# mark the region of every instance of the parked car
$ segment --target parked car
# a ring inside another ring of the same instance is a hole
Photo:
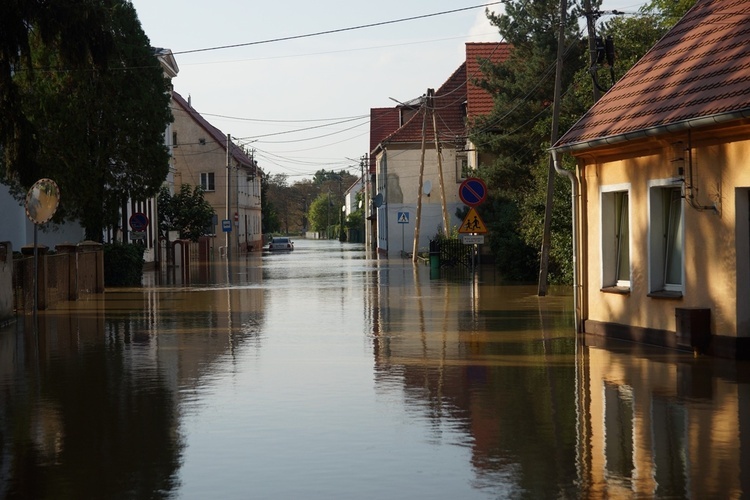
[[[269,251],[290,251],[294,250],[294,243],[290,238],[286,237],[273,237],[269,243],[268,248]]]

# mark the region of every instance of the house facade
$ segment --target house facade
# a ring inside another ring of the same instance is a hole
[[[728,0],[699,0],[683,19],[558,141],[552,150],[559,168],[562,153],[574,156],[578,165],[574,176],[577,260],[576,310],[579,329],[590,334],[705,352],[723,357],[750,357],[750,119],[750,96],[745,78],[750,64],[750,4]]]
[[[175,91],[172,95],[174,120],[172,128],[172,148],[175,168],[174,187],[177,192],[183,184],[202,187],[207,201],[214,209],[214,229],[211,244],[213,257],[232,256],[262,249],[261,200],[261,180],[263,173],[256,161],[198,113],[187,100]],[[229,221],[230,231],[226,231],[223,221]]]
[[[370,159],[371,184],[367,190],[369,211],[366,239],[368,246],[382,255],[404,255],[428,250],[430,241],[439,233],[450,233],[462,224],[456,211],[464,206],[459,197],[458,190],[460,184],[480,160],[467,138],[467,125],[473,117],[488,113],[492,108],[492,97],[474,83],[481,76],[480,65],[483,60],[498,62],[508,57],[508,45],[503,43],[467,43],[466,48],[466,59],[440,88],[410,102],[391,108],[376,108],[371,110]],[[416,215],[421,201],[419,220]]]

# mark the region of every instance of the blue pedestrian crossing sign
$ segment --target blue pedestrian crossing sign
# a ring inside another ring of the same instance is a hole
[[[398,223],[401,224],[408,224],[409,222],[409,212],[399,212],[397,213]]]

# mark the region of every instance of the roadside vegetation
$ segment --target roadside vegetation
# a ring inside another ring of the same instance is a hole
[[[364,228],[364,212],[362,206],[346,219],[342,211],[346,192],[359,178],[343,170],[336,172],[323,169],[316,172],[312,179],[304,179],[290,184],[287,174],[277,174],[265,178],[262,192],[263,234],[296,234],[301,235],[309,231],[314,231],[333,239],[346,239],[347,229]]]
[[[488,185],[488,200],[477,208],[489,229],[488,242],[500,272],[510,280],[534,281],[538,278],[545,214],[552,118],[560,2],[556,0],[524,1],[510,0],[504,3],[505,15],[488,14],[491,23],[498,28],[503,40],[513,45],[510,59],[500,64],[482,63],[483,75],[475,82],[495,96],[494,111],[471,125],[470,136],[480,153],[492,155],[494,161],[480,165],[478,174]],[[575,123],[594,103],[594,75],[604,91],[612,85],[612,75],[619,77],[644,55],[693,4],[693,0],[655,0],[635,15],[594,13],[598,37],[613,36],[615,51],[613,65],[604,62],[592,68],[586,30],[581,28],[580,19],[587,19],[579,4],[571,2],[565,25],[566,38],[559,130],[561,134]],[[570,186],[568,181],[555,174],[548,281],[552,283],[570,283],[572,279],[572,251]],[[573,169],[574,165],[566,163],[565,168]],[[593,10],[599,9],[599,3],[594,3]]]

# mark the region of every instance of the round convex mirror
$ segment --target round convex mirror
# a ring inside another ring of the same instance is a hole
[[[45,178],[37,181],[29,190],[26,197],[25,205],[27,217],[35,224],[40,225],[49,221],[54,215],[58,207],[60,199],[60,194],[58,186],[53,180]]]

